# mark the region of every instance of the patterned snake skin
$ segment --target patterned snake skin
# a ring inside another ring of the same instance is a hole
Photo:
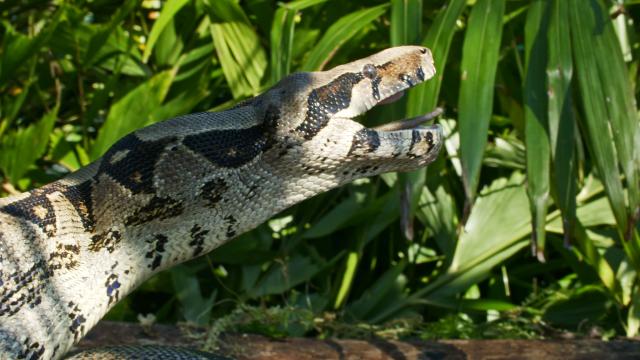
[[[224,112],[191,114],[155,124],[127,135],[110,148],[101,159],[60,180],[21,195],[0,199],[0,359],[59,359],[94,326],[109,309],[153,274],[208,252],[242,233],[254,228],[277,213],[303,200],[356,179],[392,171],[408,171],[424,166],[436,158],[442,143],[440,126],[416,126],[416,121],[398,122],[376,129],[367,128],[351,119],[365,112],[378,103],[432,77],[435,72],[431,52],[423,47],[407,46],[388,49],[368,57],[326,71],[291,75],[266,92]],[[124,349],[110,357],[99,355],[83,358],[146,358],[126,355],[128,350]],[[164,354],[148,358],[167,358]]]

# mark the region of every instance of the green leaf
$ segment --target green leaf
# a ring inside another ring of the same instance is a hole
[[[255,297],[273,294],[279,294],[299,284],[309,280],[316,274],[325,268],[326,263],[321,263],[308,257],[300,255],[295,256],[283,262],[279,261],[273,263],[269,269],[250,292],[249,295]]]
[[[37,122],[30,125],[25,128],[20,128],[3,136],[0,141],[0,167],[8,179],[12,184],[17,185],[19,181],[26,172],[30,166],[46,152],[49,136],[52,132],[58,113],[58,106],[47,113]]]
[[[427,34],[422,44],[431,49],[434,60],[436,71],[435,77],[428,81],[417,86],[408,93],[407,108],[407,115],[412,117],[421,115],[433,110],[437,104],[441,86],[443,79],[443,73],[448,57],[449,50],[456,28],[456,21],[461,15],[466,5],[467,0],[453,0],[444,5],[439,12],[433,24],[428,30]]]
[[[583,99],[584,118],[580,118],[585,129],[587,144],[610,202],[617,222],[620,238],[627,240],[622,242],[635,269],[640,269],[640,236],[634,235],[634,210],[627,209],[619,165],[622,165],[626,175],[633,177],[626,180],[636,179],[633,168],[628,162],[634,150],[628,148],[638,139],[639,125],[634,109],[627,108],[633,100],[625,100],[626,90],[612,89],[617,86],[628,87],[626,71],[622,62],[620,49],[608,46],[604,43],[612,40],[619,46],[614,34],[607,36],[612,30],[610,21],[600,3],[594,0],[590,0],[590,6],[579,5],[575,0],[570,7],[570,24],[575,63],[579,89]],[[630,201],[635,201],[634,194],[638,191],[636,185],[632,184],[628,187]],[[622,114],[630,110],[633,114]],[[622,83],[613,83],[611,79],[617,81]]]
[[[547,206],[550,190],[550,151],[549,136],[547,130],[547,103],[546,84],[544,76],[547,65],[547,36],[549,4],[547,1],[537,0],[532,3],[528,11],[525,29],[525,60],[526,76],[524,82],[525,122],[525,136],[527,167],[527,187],[532,215],[532,251],[539,261],[545,262],[545,222],[547,214]]]
[[[381,5],[356,11],[342,17],[327,29],[325,33],[318,43],[311,51],[302,67],[302,71],[317,71],[323,69],[340,47],[364,28],[369,25],[387,11],[388,4]]]
[[[167,25],[173,22],[174,17],[177,12],[188,3],[188,0],[167,0],[163,5],[161,14],[155,22],[149,35],[149,38],[146,44],[143,55],[143,62],[147,63],[156,42]]]
[[[502,21],[505,5],[504,0],[479,0],[472,9],[464,41],[461,68],[461,81],[458,107],[459,111],[460,157],[463,169],[463,182],[468,206],[472,205],[476,195],[484,149],[487,141],[489,122],[492,114],[495,77],[499,56],[499,49],[502,33]]]
[[[235,99],[258,94],[262,91],[261,83],[267,67],[266,52],[260,43],[260,39],[252,27],[242,22],[235,21],[229,22],[212,23],[211,27],[211,33],[218,58],[222,66],[222,69]]]
[[[411,305],[448,302],[452,301],[454,295],[464,292],[471,286],[489,276],[491,269],[504,261],[525,247],[527,242],[525,238],[531,230],[530,223],[531,219],[526,192],[523,187],[523,177],[515,172],[510,179],[499,178],[481,192],[457,243],[451,263],[447,270],[424,287],[411,294],[406,301],[400,301],[379,314],[375,319],[382,319],[404,307]]]
[[[369,319],[376,316],[382,309],[394,304],[394,301],[388,301],[387,296],[390,294],[401,295],[407,279],[402,274],[406,267],[407,263],[403,261],[390,268],[381,276],[366,290],[362,294],[358,299],[349,304],[346,311],[356,319]]]
[[[5,29],[3,37],[2,50],[0,53],[0,84],[3,84],[6,80],[15,75],[17,69],[23,65],[41,49],[55,31],[62,17],[64,7],[61,7],[53,16],[52,20],[45,25],[47,26],[42,26],[40,31],[33,37],[26,36],[18,33],[10,23],[4,20],[1,22]]]
[[[418,44],[422,33],[422,21],[423,7],[422,0],[391,0],[391,45],[394,46],[414,44]]]
[[[90,67],[95,61],[100,53],[101,48],[106,44],[108,39],[111,35],[123,21],[126,17],[137,5],[139,1],[133,0],[127,0],[123,5],[119,7],[115,14],[112,16],[110,21],[106,24],[99,26],[98,30],[91,36],[86,52],[84,54],[84,58],[82,62],[84,67]]]
[[[578,5],[577,1],[573,0],[572,6],[569,7],[571,32],[573,39],[572,43],[579,87],[580,92],[583,98],[582,104],[585,115],[583,121],[586,130],[587,140],[598,170],[599,176],[603,182],[619,226],[626,228],[625,202],[623,190],[615,154],[614,139],[611,138],[607,119],[609,119],[606,102],[607,94],[604,93],[598,67],[597,57],[594,53],[594,45],[599,39],[596,30],[596,26],[603,26],[604,16],[599,5],[590,0],[590,6]]]
[[[555,192],[554,199],[562,214],[565,240],[566,245],[571,234],[576,215],[576,192],[575,135],[577,130],[573,112],[573,104],[571,88],[571,82],[573,74],[573,63],[569,25],[568,3],[564,1],[552,1],[552,9],[548,35],[548,62],[547,66],[548,96],[548,121],[551,150],[553,161]]]
[[[335,206],[313,225],[309,230],[305,231],[303,238],[311,239],[325,236],[334,233],[345,225],[353,216],[357,214],[362,205],[355,195],[346,199],[339,204]]]
[[[108,115],[98,134],[97,138],[91,149],[91,158],[95,160],[99,157],[112,145],[122,137],[137,129],[163,119],[157,118],[153,116],[154,112],[160,107],[163,102],[176,73],[176,68],[158,73],[129,92],[112,105]]]
[[[211,295],[207,297],[203,297],[199,281],[185,265],[172,268],[169,273],[171,277],[176,296],[182,308],[182,314],[185,320],[193,324],[204,326],[209,323],[211,316],[210,314],[217,296],[217,290],[212,291]]]
[[[274,16],[270,34],[271,48],[271,76],[270,83],[274,84],[290,72],[292,56],[292,52],[294,44],[295,24],[295,19],[299,11],[318,4],[326,2],[326,0],[299,0],[288,3],[278,3],[279,7],[276,11]]]

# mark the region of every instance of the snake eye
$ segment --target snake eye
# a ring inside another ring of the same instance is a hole
[[[370,79],[373,79],[377,77],[377,70],[375,66],[371,64],[365,64],[362,70],[362,74],[366,77]]]

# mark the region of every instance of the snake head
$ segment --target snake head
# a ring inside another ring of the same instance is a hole
[[[429,79],[436,74],[430,49],[418,46],[403,46],[390,48],[365,58],[341,65],[327,71],[293,74],[286,78],[264,95],[266,103],[278,102],[282,112],[293,115],[286,118],[264,116],[275,123],[277,143],[282,145],[275,153],[274,163],[284,164],[299,163],[306,173],[332,173],[343,182],[356,178],[392,171],[404,171],[416,169],[435,160],[442,145],[442,131],[439,125],[423,126],[417,121],[399,121],[376,128],[367,128],[353,120],[378,104],[398,99],[405,90]],[[281,161],[280,157],[290,157],[292,161]]]

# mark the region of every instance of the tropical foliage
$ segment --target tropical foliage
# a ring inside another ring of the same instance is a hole
[[[446,145],[438,161],[423,171],[365,179],[304,202],[210,254],[154,277],[108,314],[111,319],[135,320],[137,314],[153,313],[160,322],[185,321],[206,326],[217,318],[216,331],[240,322],[271,334],[300,335],[316,332],[355,336],[361,324],[377,334],[409,318],[434,323],[424,331],[440,331],[447,336],[499,336],[485,329],[501,329],[507,320],[516,335],[551,326],[584,333],[599,328],[599,334],[637,336],[640,326],[640,130],[636,101],[638,70],[638,0],[478,0],[424,1],[248,0],[84,1],[0,0],[0,166],[3,194],[25,191],[61,177],[99,157],[117,139],[134,129],[184,113],[223,109],[264,90],[291,72],[325,69],[394,45],[422,44],[432,48],[439,76],[413,90],[399,102],[374,109],[361,120],[368,126],[429,112],[441,105],[445,115],[437,120],[446,129]],[[249,322],[256,306],[263,320]]]

